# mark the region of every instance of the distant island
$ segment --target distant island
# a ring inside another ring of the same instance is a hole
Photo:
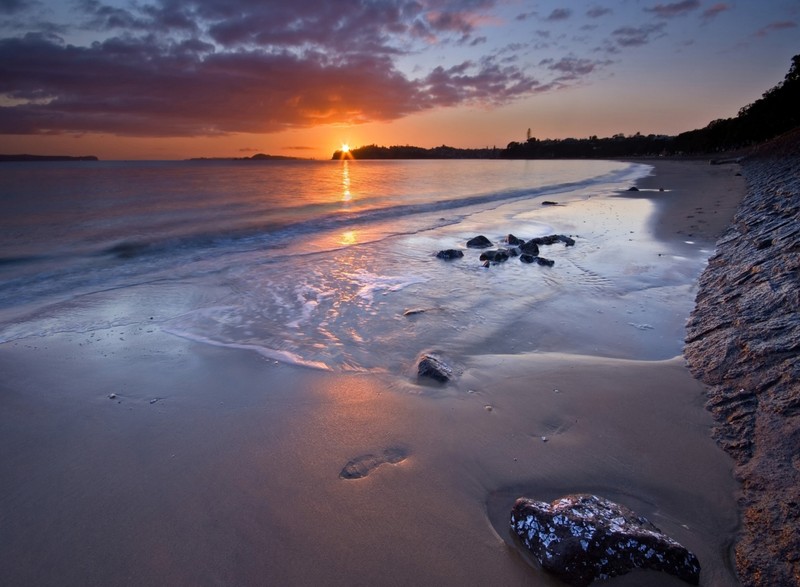
[[[297,157],[274,155],[259,153],[249,157],[208,157],[190,158],[189,161],[252,161],[275,160],[301,160]]]
[[[54,155],[41,155],[19,154],[0,154],[0,162],[26,162],[33,161],[37,162],[54,161],[98,161],[97,156],[76,156]]]
[[[793,57],[791,66],[783,81],[765,92],[760,99],[740,109],[736,117],[711,121],[706,127],[681,133],[676,136],[637,133],[627,136],[620,134],[605,138],[591,136],[587,138],[539,139],[532,137],[530,128],[524,142],[511,141],[505,148],[459,149],[444,145],[428,149],[409,145],[384,147],[375,144],[351,149],[346,153],[340,150],[334,151],[332,159],[352,158],[357,159],[570,159],[708,155],[743,151],[792,130],[800,125],[800,65],[800,54]]]

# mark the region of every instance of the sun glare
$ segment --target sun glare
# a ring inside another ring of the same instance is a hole
[[[350,150],[350,148],[348,144],[347,143],[343,143],[341,146],[341,152],[344,153],[348,153]]]

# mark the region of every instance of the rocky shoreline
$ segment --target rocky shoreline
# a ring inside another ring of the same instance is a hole
[[[741,526],[735,553],[739,578],[744,586],[800,585],[800,416],[800,320],[797,313],[800,303],[800,255],[800,131],[752,154],[740,164],[748,185],[748,194],[742,202],[730,228],[719,239],[715,253],[701,277],[695,307],[687,326],[685,354],[691,373],[708,387],[708,408],[716,419],[714,438],[736,460],[736,475],[741,484]]]

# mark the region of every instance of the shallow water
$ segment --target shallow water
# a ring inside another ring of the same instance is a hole
[[[437,349],[458,358],[470,354],[552,351],[626,358],[661,359],[680,354],[684,318],[689,313],[693,283],[706,260],[701,251],[690,258],[653,239],[646,225],[653,208],[648,200],[610,197],[650,171],[648,166],[604,161],[333,161],[325,162],[227,162],[16,164],[2,169],[0,192],[5,213],[0,228],[0,341],[140,323],[204,343],[253,350],[276,360],[332,370],[403,372],[421,350]],[[524,239],[561,232],[575,237],[576,246],[541,246],[540,255],[556,261],[553,267],[523,264],[516,259],[486,269],[464,242],[479,233],[499,244],[510,232]],[[463,249],[465,258],[449,262],[434,258],[437,251],[447,248]],[[544,200],[560,202],[560,206],[542,206]]]

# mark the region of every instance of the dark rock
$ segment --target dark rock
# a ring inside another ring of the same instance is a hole
[[[666,572],[696,586],[699,582],[700,565],[695,555],[666,535],[646,519],[623,506],[594,495],[568,495],[549,504],[525,498],[517,499],[511,513],[511,528],[546,571],[550,572],[569,584],[578,587],[589,585],[592,581],[625,574],[637,568]]]
[[[560,205],[556,202],[546,200],[541,203],[544,206],[555,206]]]
[[[509,257],[515,257],[519,256],[521,251],[518,247],[512,247],[506,250]]]
[[[421,358],[418,364],[418,377],[423,378],[429,378],[442,383],[448,382],[453,376],[453,370],[439,357],[433,354],[424,354]]]
[[[517,237],[512,234],[508,234],[508,235],[505,240],[507,244],[517,246],[524,244],[524,240]]]
[[[519,257],[520,261],[524,263],[533,263],[539,258],[535,255],[530,254],[526,253],[522,253]]]
[[[640,191],[636,186],[632,186],[626,191],[632,192],[636,192]]]
[[[550,267],[554,266],[554,260],[544,258],[540,257],[536,257],[536,262],[541,266],[546,266]]]
[[[576,241],[572,238],[565,235],[558,235],[558,239],[566,245],[564,246],[574,246]]]
[[[446,260],[450,260],[464,257],[464,253],[460,250],[454,249],[448,249],[446,250],[442,250],[437,253],[435,257]]]
[[[525,254],[533,256],[537,256],[539,253],[539,248],[537,243],[532,240],[524,243],[520,246],[520,251]]]
[[[469,248],[487,248],[492,246],[492,242],[483,235],[479,235],[467,241],[466,246]]]
[[[504,249],[485,251],[481,254],[479,258],[482,262],[487,260],[494,263],[501,263],[507,261],[509,257],[508,252]]]

